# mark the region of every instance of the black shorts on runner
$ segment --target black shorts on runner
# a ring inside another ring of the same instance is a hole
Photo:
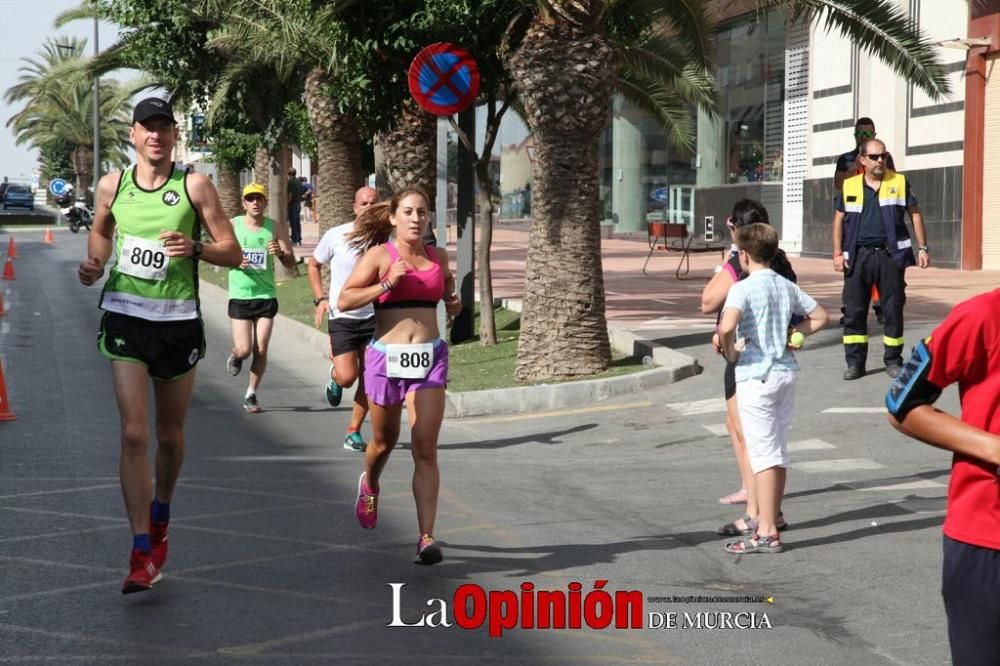
[[[230,299],[228,305],[228,315],[230,319],[249,320],[261,318],[274,318],[278,312],[278,301],[274,298],[269,299]]]
[[[337,318],[328,320],[328,330],[334,356],[352,352],[362,352],[374,336],[375,326],[375,318],[374,316],[364,319]]]
[[[736,364],[727,361],[724,373],[724,383],[725,399],[728,400],[736,395],[736,387],[735,370]]]
[[[152,378],[163,381],[175,380],[190,372],[204,355],[206,348],[203,323],[200,318],[178,321],[152,321],[107,311],[103,316],[97,342],[101,354],[112,361],[124,361],[138,363],[146,366]]]

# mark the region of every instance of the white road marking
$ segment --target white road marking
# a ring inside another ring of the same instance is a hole
[[[728,436],[728,432],[727,428],[725,424],[717,424],[707,425],[703,424],[703,427],[716,437],[724,437]]]
[[[825,409],[822,413],[837,414],[884,414],[888,410],[883,406],[878,407],[834,407]]]
[[[724,398],[712,398],[700,400],[674,403],[667,403],[665,406],[680,415],[687,416],[720,412],[726,411],[726,403]]]
[[[861,491],[893,491],[914,490],[938,488],[943,488],[946,484],[930,480],[920,480],[916,481],[908,482],[883,486],[867,487],[854,488]]]
[[[789,443],[788,448],[789,451],[805,451],[816,450],[833,449],[837,447],[820,439],[813,438]]]
[[[883,465],[867,458],[845,458],[843,459],[835,459],[820,461],[813,461],[797,463],[792,463],[792,467],[800,471],[808,473],[837,472],[857,470],[872,470],[885,468]]]

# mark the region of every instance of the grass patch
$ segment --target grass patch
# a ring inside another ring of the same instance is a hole
[[[480,307],[476,304],[473,330],[476,335],[473,339],[459,344],[451,344],[449,350],[449,390],[455,392],[515,387],[527,385],[514,379],[518,340],[520,332],[520,313],[497,307],[494,312],[498,345],[486,347],[479,344],[478,338]],[[313,328],[314,308],[312,304],[312,294],[307,277],[303,276],[277,285],[280,313]],[[638,358],[623,356],[614,351],[611,367],[603,373],[578,379],[596,379],[612,377],[639,371],[646,369]],[[202,264],[200,275],[201,279],[228,290],[228,270]]]

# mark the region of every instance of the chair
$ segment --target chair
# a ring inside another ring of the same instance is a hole
[[[723,260],[728,246],[701,241],[701,245],[693,245],[694,236],[688,232],[687,225],[682,223],[654,222],[647,222],[647,238],[650,250],[642,269],[643,274],[648,274],[646,269],[653,252],[658,249],[670,252],[679,252],[683,253],[675,271],[675,277],[680,280],[688,278],[682,277],[690,273],[690,253],[721,251]]]

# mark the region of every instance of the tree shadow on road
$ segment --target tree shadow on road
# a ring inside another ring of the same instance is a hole
[[[533,443],[551,445],[564,443],[561,438],[596,428],[599,424],[597,423],[583,424],[566,429],[539,433],[534,433],[517,437],[501,439],[485,439],[472,442],[456,443],[445,443],[439,444],[439,449],[447,450],[468,449],[497,449],[524,444]]]
[[[614,563],[620,556],[643,551],[668,551],[681,548],[695,547],[708,542],[722,543],[736,538],[721,536],[711,529],[633,537],[618,542],[578,544],[557,544],[508,548],[450,541],[443,542],[454,557],[450,558],[449,569],[460,576],[472,577],[482,573],[506,571],[510,577],[524,577],[594,565]],[[936,515],[837,532],[828,535],[805,540],[791,539],[787,545],[788,550],[828,545],[835,546],[840,543],[887,534],[916,531],[940,525],[942,518]],[[915,512],[900,504],[887,502],[851,511],[843,512],[792,525],[792,533],[808,528],[829,527],[838,523],[910,515]],[[923,498],[911,495],[908,500],[929,500],[939,504],[943,511],[945,498]],[[458,555],[462,551],[470,551],[465,555]]]

